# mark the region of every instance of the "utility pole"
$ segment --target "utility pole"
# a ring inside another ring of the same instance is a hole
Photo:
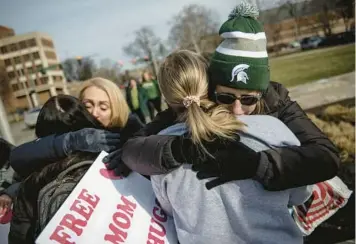
[[[0,98],[0,130],[1,134],[5,140],[9,142],[14,145],[15,145],[15,142],[13,138],[7,116],[3,103],[1,96]]]

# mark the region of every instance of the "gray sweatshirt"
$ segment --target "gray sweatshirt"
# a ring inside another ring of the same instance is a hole
[[[151,177],[152,186],[158,200],[166,212],[174,217],[175,225],[180,244],[229,244],[233,243],[244,244],[270,244],[303,244],[303,236],[290,214],[287,206],[298,205],[306,201],[311,194],[310,187],[302,187],[276,192],[265,191],[261,184],[253,180],[243,180],[227,183],[209,190],[204,187],[207,180],[198,180],[190,165],[183,165],[167,175],[157,175]],[[299,141],[291,131],[280,121],[273,117],[265,115],[250,115],[238,117],[247,125],[245,133],[240,133],[241,141],[252,149],[258,151],[291,145],[300,145]],[[159,134],[181,135],[186,132],[185,124],[177,124],[164,130]]]

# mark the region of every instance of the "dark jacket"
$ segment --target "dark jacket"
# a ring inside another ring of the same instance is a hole
[[[24,181],[21,184],[18,191],[18,195],[14,203],[13,210],[13,217],[11,223],[9,238],[9,244],[19,244],[34,243],[34,235],[40,233],[35,233],[39,213],[37,208],[38,194],[43,187],[52,181],[65,169],[74,163],[78,163],[78,158],[82,161],[87,160],[93,160],[96,158],[96,154],[83,152],[68,157],[58,148],[49,146],[41,148],[42,144],[41,143],[31,142],[32,143],[23,145],[21,150],[25,150],[29,152],[32,150],[37,153],[27,155],[27,159],[24,163],[26,170],[20,171],[28,175]],[[129,119],[125,127],[114,131],[120,133],[121,141],[122,144],[135,133],[142,129],[143,125],[135,115],[130,115]],[[84,175],[86,170],[79,169],[82,170],[77,174]],[[36,164],[35,159],[40,160],[41,164]],[[55,137],[50,136],[49,138],[55,139]],[[57,154],[56,150],[61,153]],[[51,145],[55,145],[53,141]]]
[[[20,186],[18,192],[18,197],[15,199],[13,207],[13,214],[10,227],[9,238],[9,244],[33,244],[40,233],[37,233],[36,227],[38,227],[38,221],[40,213],[38,207],[38,197],[41,189],[51,182],[56,179],[56,177],[68,167],[81,161],[89,160],[94,162],[97,154],[87,153],[79,153],[65,159],[45,166],[42,170],[34,172],[23,181]],[[82,177],[85,173],[89,166],[78,169],[75,173]]]
[[[1,138],[0,139],[0,191],[0,195],[5,194],[9,196],[13,199],[16,196],[19,184],[17,183],[21,180],[11,167],[9,161],[10,151],[16,147],[9,143],[5,140]]]
[[[301,146],[297,147],[286,147],[278,149],[273,149],[260,152],[260,159],[257,172],[256,177],[264,186],[267,190],[282,190],[316,183],[329,179],[336,175],[340,162],[338,155],[338,151],[328,138],[315,126],[296,102],[290,100],[287,89],[280,84],[275,82],[271,82],[264,96],[266,114],[273,116],[281,120],[297,137],[301,141]],[[167,109],[159,114],[154,120],[138,133],[136,137],[131,139],[124,145],[122,159],[130,168],[134,168],[138,173],[149,175],[167,173],[181,164],[172,157],[180,153],[175,151],[177,147],[172,147],[173,143],[179,139],[175,136],[162,136],[154,135],[163,129],[172,125],[176,122],[176,115],[171,109]],[[150,165],[145,162],[151,162]]]
[[[42,168],[46,165],[67,157],[63,148],[63,137],[56,135],[52,135],[23,144],[12,150],[10,157],[10,164],[19,175],[24,178],[31,174],[33,172]],[[121,128],[113,129],[113,132],[119,132],[122,144],[126,142],[133,134],[140,130],[144,126],[137,116],[132,114],[130,115],[127,123],[125,127]]]
[[[139,84],[137,84],[138,93],[139,107],[138,109],[140,109],[144,115],[148,115],[148,111],[147,104],[146,104],[148,99],[145,92]],[[131,89],[130,85],[129,84],[126,88],[126,100],[131,111],[135,110],[133,108],[132,102]]]

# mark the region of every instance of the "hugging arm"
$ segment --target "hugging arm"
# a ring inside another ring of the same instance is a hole
[[[120,135],[103,130],[101,130],[90,128],[85,128],[78,131],[68,133],[60,135],[51,135],[20,145],[12,150],[10,156],[10,163],[13,168],[23,179],[33,172],[40,169],[48,164],[64,158],[72,153],[80,151],[93,152],[100,152],[103,150],[109,152],[117,148],[120,143]]]
[[[312,184],[330,179],[336,175],[340,164],[340,160],[338,156],[338,151],[332,143],[311,121],[297,103],[288,99],[283,109],[280,114],[281,121],[294,133],[302,145],[269,150],[261,152],[261,156],[257,173],[257,176],[261,183],[269,190],[279,190]]]

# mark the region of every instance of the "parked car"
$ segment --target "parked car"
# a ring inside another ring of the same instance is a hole
[[[290,48],[295,49],[301,48],[301,45],[299,41],[296,40],[291,42],[290,41],[289,46]]]
[[[338,34],[333,34],[324,38],[324,39],[320,44],[319,46],[324,46],[322,47],[341,45],[355,42],[355,32],[353,31],[346,31],[348,32],[336,33]]]
[[[24,121],[26,125],[28,128],[32,128],[36,125],[38,116],[41,109],[41,107],[38,107],[31,109],[25,112],[24,115]]]
[[[311,36],[313,37],[309,37],[302,39],[301,44],[300,42],[302,50],[312,49],[317,48],[321,45],[320,44],[323,40],[324,39],[318,36]]]

